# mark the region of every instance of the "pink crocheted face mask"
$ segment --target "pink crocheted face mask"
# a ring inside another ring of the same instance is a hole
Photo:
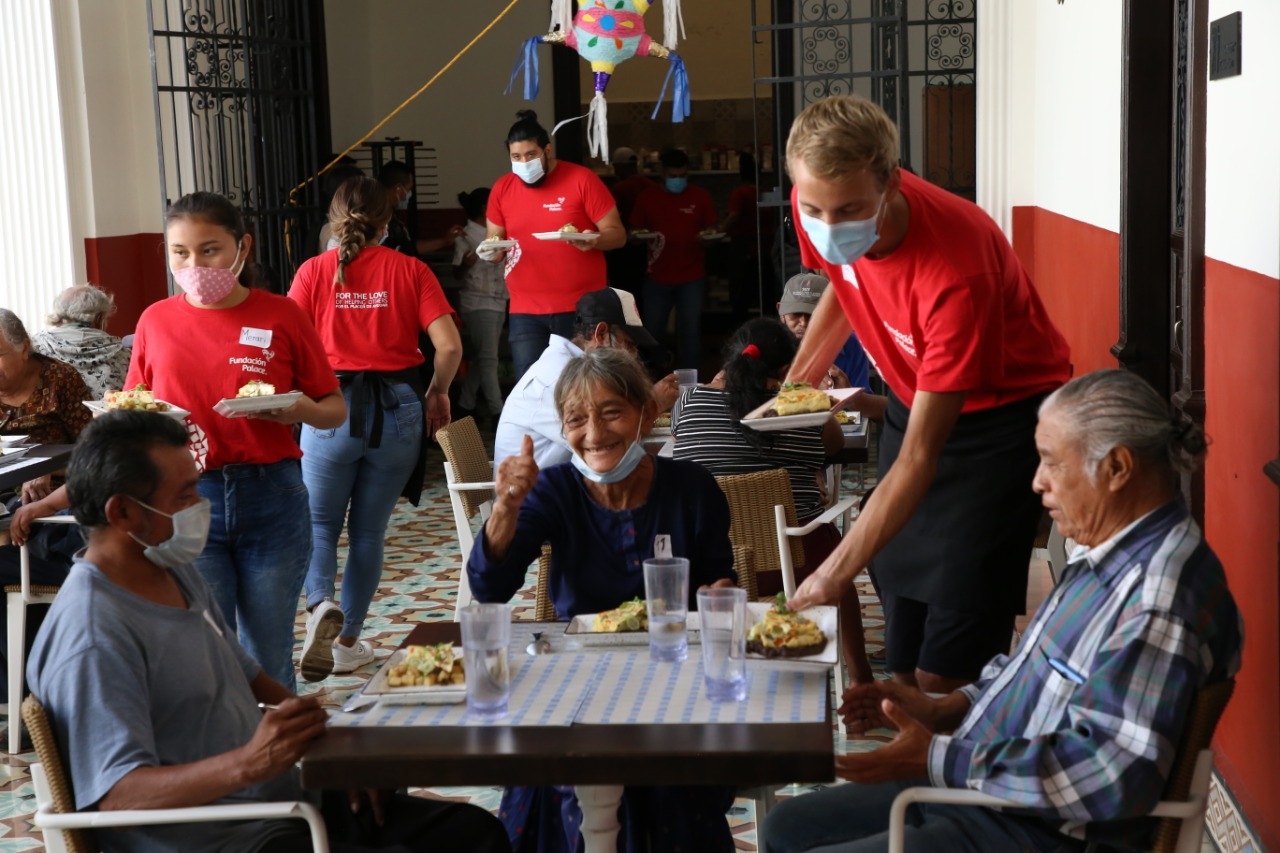
[[[243,263],[237,265],[235,260],[230,268],[217,268],[194,266],[171,270],[175,280],[182,290],[202,305],[216,304],[226,298],[233,290],[238,280],[239,273],[243,267]],[[237,244],[237,261],[240,254],[240,245]]]

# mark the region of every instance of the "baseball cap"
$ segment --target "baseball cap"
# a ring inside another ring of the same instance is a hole
[[[612,164],[617,163],[634,163],[638,162],[638,155],[634,150],[628,147],[619,147],[613,151],[609,162]]]
[[[602,289],[584,294],[576,303],[577,323],[582,324],[593,325],[603,322],[611,326],[624,327],[640,351],[653,351],[658,349],[658,343],[643,325],[637,309],[634,294],[621,290],[607,287]]]
[[[790,278],[784,286],[778,308],[779,314],[813,313],[823,292],[829,283],[826,277],[812,273],[801,273]]]

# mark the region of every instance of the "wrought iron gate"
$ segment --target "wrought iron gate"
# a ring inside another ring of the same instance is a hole
[[[299,244],[320,219],[318,186],[313,182],[297,194],[297,206],[290,206],[289,192],[318,169],[317,118],[317,74],[323,74],[323,19],[317,0],[149,0],[148,5],[163,205],[193,191],[217,191],[241,206],[255,234],[255,255],[265,286],[278,292],[286,288],[300,259]]]
[[[792,119],[810,103],[831,95],[859,94],[880,104],[899,126],[902,166],[971,200],[976,191],[976,7],[976,0],[753,0],[753,39],[771,46],[771,66],[754,70],[756,99],[770,98],[773,108],[772,129],[757,126],[756,147],[761,151],[774,150],[780,165]],[[784,277],[796,266],[780,239],[772,250]],[[784,170],[779,169],[779,193],[770,200],[786,214],[790,194]],[[762,257],[768,255],[771,247],[762,247]]]

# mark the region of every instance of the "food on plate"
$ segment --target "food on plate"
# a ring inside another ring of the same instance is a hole
[[[251,380],[239,389],[236,394],[236,398],[243,398],[272,396],[276,394],[275,385],[257,380]]]
[[[487,236],[483,242],[496,242],[502,240],[503,238],[496,234]]]
[[[571,223],[560,227],[558,230],[561,232],[575,233],[579,232],[579,229]]]
[[[426,646],[410,645],[403,661],[389,668],[387,672],[387,684],[392,687],[410,687],[462,685],[465,681],[463,660],[455,656],[453,647],[449,642]]]
[[[762,620],[749,629],[747,639],[747,651],[767,657],[800,657],[819,653],[825,648],[827,638],[815,622],[789,609],[784,594],[779,593],[773,608],[765,613]]]
[[[132,389],[126,390],[108,390],[104,396],[105,410],[115,410],[119,409],[158,412],[168,411],[171,407],[166,402],[156,400],[152,391],[144,384],[140,383]]]
[[[671,425],[671,412],[670,411],[659,414],[655,420],[654,425],[655,428],[669,428]]]
[[[765,412],[765,416],[783,416],[828,411],[834,402],[830,396],[808,383],[800,382],[785,382],[778,394],[772,408]]]
[[[647,630],[648,626],[646,602],[638,597],[631,601],[625,602],[615,609],[603,612],[596,615],[593,622],[593,632],[610,633],[641,631]]]
[[[834,417],[837,423],[842,425],[855,422],[848,412],[841,410],[834,413]]]

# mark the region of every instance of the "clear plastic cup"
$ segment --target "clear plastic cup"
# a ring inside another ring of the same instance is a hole
[[[688,646],[686,625],[687,617],[689,562],[684,558],[656,558],[643,561],[647,611],[650,658],[661,661],[682,661],[687,658]]]
[[[696,368],[685,368],[683,369],[677,369],[673,371],[676,377],[681,394],[689,388],[697,384],[698,378],[698,372]]]
[[[496,719],[508,714],[511,681],[508,654],[511,637],[511,610],[506,604],[472,604],[460,609],[460,624],[464,654],[466,694],[468,713],[483,719]]]
[[[738,588],[714,588],[697,591],[697,597],[702,660],[707,697],[714,702],[733,702],[745,700],[747,694],[746,655],[747,609],[746,591]]]

